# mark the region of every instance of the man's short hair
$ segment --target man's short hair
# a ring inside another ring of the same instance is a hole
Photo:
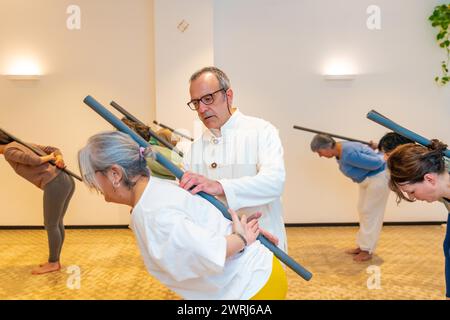
[[[200,76],[205,73],[213,73],[216,77],[222,89],[227,90],[230,88],[230,81],[228,77],[223,71],[216,67],[212,66],[208,66],[201,69],[197,71],[191,76],[190,81],[191,83],[195,80]]]

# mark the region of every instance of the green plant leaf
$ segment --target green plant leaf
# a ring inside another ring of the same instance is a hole
[[[428,18],[432,26],[438,29],[438,32],[436,36],[437,44],[446,51],[446,61],[441,61],[442,77],[436,76],[434,81],[440,85],[444,85],[450,82],[449,69],[447,61],[450,61],[450,32],[449,28],[450,24],[450,3],[435,6],[433,12]]]

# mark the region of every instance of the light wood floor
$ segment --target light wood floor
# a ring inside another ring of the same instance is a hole
[[[288,269],[289,290],[287,299],[443,299],[445,286],[444,277],[444,256],[442,250],[442,243],[445,233],[445,228],[440,226],[389,226],[384,228],[376,255],[372,261],[363,263],[353,262],[350,256],[345,254],[344,250],[353,246],[357,227],[288,228],[289,255],[315,274],[310,282],[305,281]],[[0,299],[180,299],[177,295],[163,286],[146,272],[131,230],[66,230],[66,242],[63,250],[62,261],[65,267],[62,271],[35,277],[29,273],[33,267],[47,258],[46,235],[44,230],[0,230]],[[378,268],[380,272],[378,289],[373,279],[377,278],[370,271]],[[77,278],[77,269],[81,274]]]

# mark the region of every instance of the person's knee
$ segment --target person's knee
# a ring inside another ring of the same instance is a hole
[[[365,217],[367,219],[368,217],[372,217],[374,214],[373,209],[370,207],[366,205],[359,207],[358,210],[359,214],[361,217]]]
[[[48,221],[44,221],[44,225],[46,230],[49,231],[59,231],[59,223],[54,221],[50,222]]]
[[[357,209],[360,214],[364,214],[364,215],[368,214],[369,208],[369,207],[366,203],[362,202],[359,202],[357,206]]]

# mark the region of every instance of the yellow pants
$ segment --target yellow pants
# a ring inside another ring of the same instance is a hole
[[[286,298],[287,290],[287,279],[285,271],[280,262],[274,255],[273,258],[272,272],[268,280],[264,286],[257,294],[253,296],[250,300],[283,300]]]

